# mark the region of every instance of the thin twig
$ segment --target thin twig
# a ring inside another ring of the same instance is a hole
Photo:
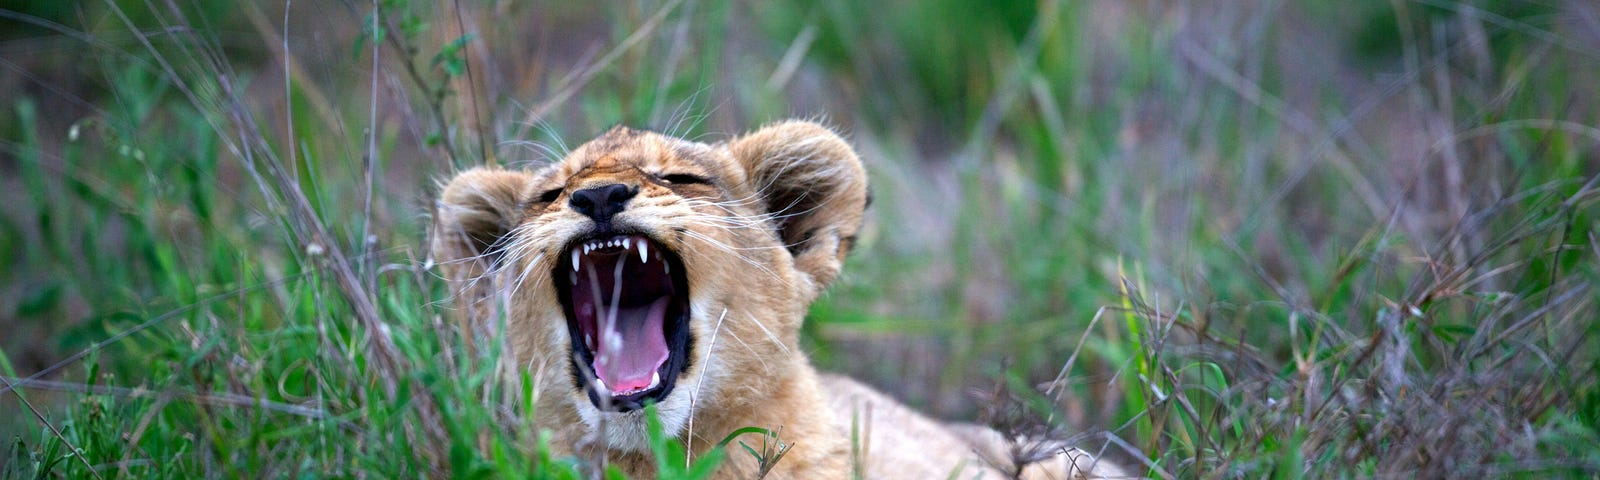
[[[537,125],[549,112],[562,105],[587,84],[592,78],[656,29],[668,15],[685,0],[672,0],[661,8],[636,30],[602,57],[581,71],[575,76],[569,77],[556,87],[555,93],[525,115],[524,125]]]
[[[21,380],[25,384],[39,380],[89,355],[123,339],[195,309],[239,294],[287,284],[311,273],[305,272],[254,285],[235,289],[213,295],[176,308],[114,335],[60,361]],[[0,395],[12,390],[11,385],[0,386]]]
[[[719,317],[702,362],[701,375],[698,379],[694,392],[690,395],[689,417],[685,439],[685,465],[688,465],[693,452],[692,445],[694,434],[694,419],[697,415],[696,410],[696,402],[706,377],[712,371],[708,367],[712,351],[714,347],[727,313],[725,308]]]
[[[94,468],[83,455],[83,451],[71,443],[58,428],[53,425],[39,410],[18,391],[14,390],[15,385],[10,377],[0,376],[0,383],[4,383],[5,390],[12,391],[13,395],[31,412],[38,421],[47,427],[55,437],[71,451],[74,457],[78,459],[95,478],[104,479]]]
[[[237,394],[216,392],[212,393],[187,392],[172,390],[156,390],[44,380],[34,380],[5,376],[0,376],[0,381],[18,391],[22,389],[33,389],[128,398],[161,398],[166,395],[187,399],[203,405],[246,407],[322,420],[330,418],[327,412],[321,409],[279,402]]]

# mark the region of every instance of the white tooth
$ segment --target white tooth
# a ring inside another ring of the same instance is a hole
[[[649,385],[645,389],[652,389],[656,387],[660,384],[661,380],[660,378],[659,371],[653,373],[652,379]]]
[[[571,284],[575,286],[577,282],[577,278],[575,270],[574,272],[569,272],[569,280]]]
[[[664,273],[669,274],[670,274],[670,263],[666,262],[663,262],[663,269]]]
[[[595,387],[599,392],[608,394],[611,392],[607,386],[597,375],[594,380]]]
[[[620,241],[621,247],[625,250],[631,248],[630,244],[631,244],[630,240],[629,238],[625,238]]]
[[[648,242],[642,239],[638,242],[639,250],[639,256],[642,264],[648,262]]]
[[[579,271],[580,261],[580,252],[576,249],[574,249],[571,254],[571,260],[573,271],[575,272]]]
[[[588,335],[584,335],[585,344],[590,351],[593,352],[595,347],[594,342],[594,338]]]

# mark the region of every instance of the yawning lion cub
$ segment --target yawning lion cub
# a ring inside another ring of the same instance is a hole
[[[749,426],[777,430],[792,448],[767,474],[768,479],[843,479],[863,471],[868,478],[1000,478],[1013,470],[999,435],[985,428],[937,423],[850,379],[818,373],[798,346],[798,334],[809,305],[836,276],[855,238],[868,202],[866,173],[851,146],[827,128],[805,121],[772,125],[725,143],[707,144],[618,127],[571,152],[563,161],[534,171],[477,169],[461,173],[444,188],[435,213],[432,253],[448,278],[465,317],[479,322],[502,317],[517,368],[540,373],[537,425],[553,434],[550,444],[557,454],[606,459],[633,478],[655,477],[645,434],[644,404],[655,403],[665,431],[700,455],[734,430]],[[1057,447],[1023,472],[1025,479],[1121,475],[1076,449]],[[759,467],[751,456],[731,451],[718,478],[754,478]]]

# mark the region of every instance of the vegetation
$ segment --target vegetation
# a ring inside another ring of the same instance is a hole
[[[552,458],[531,421],[538,384],[493,376],[499,347],[467,348],[422,245],[434,182],[467,165],[537,165],[616,123],[712,141],[787,116],[822,118],[847,130],[870,166],[877,202],[844,278],[812,311],[805,342],[821,366],[857,375],[936,415],[986,422],[1016,433],[1060,435],[1158,478],[1593,477],[1600,474],[1600,287],[1600,5],[1580,0],[1445,0],[1316,2],[1022,1],[639,1],[593,11],[559,2],[23,2],[0,12],[0,309],[0,477],[585,477],[589,459]],[[749,428],[730,438],[726,455],[782,456],[769,432]],[[680,446],[656,437],[666,478],[702,478],[716,459],[683,466]]]

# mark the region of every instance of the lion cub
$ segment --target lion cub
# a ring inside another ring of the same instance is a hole
[[[442,191],[435,212],[431,252],[449,280],[464,316],[478,325],[503,317],[515,365],[539,375],[538,426],[552,433],[550,444],[557,454],[606,459],[633,478],[655,477],[645,431],[644,405],[655,403],[665,432],[689,445],[692,455],[704,454],[733,430],[745,427],[781,428],[781,439],[792,446],[765,479],[843,479],[863,471],[868,478],[1001,478],[1013,466],[983,461],[1004,447],[991,429],[942,425],[855,381],[816,372],[797,341],[810,302],[836,277],[858,231],[868,199],[866,173],[852,148],[835,133],[817,124],[793,121],[772,125],[723,143],[705,144],[619,126],[571,152],[563,161],[532,171],[476,169],[460,173]],[[1025,470],[1025,478],[1081,478],[1094,462],[1079,450],[1061,449]],[[759,467],[753,457],[734,450],[718,472],[718,478],[755,479]],[[1119,475],[1103,463],[1093,469],[1094,476]],[[861,434],[853,449],[852,428]]]

